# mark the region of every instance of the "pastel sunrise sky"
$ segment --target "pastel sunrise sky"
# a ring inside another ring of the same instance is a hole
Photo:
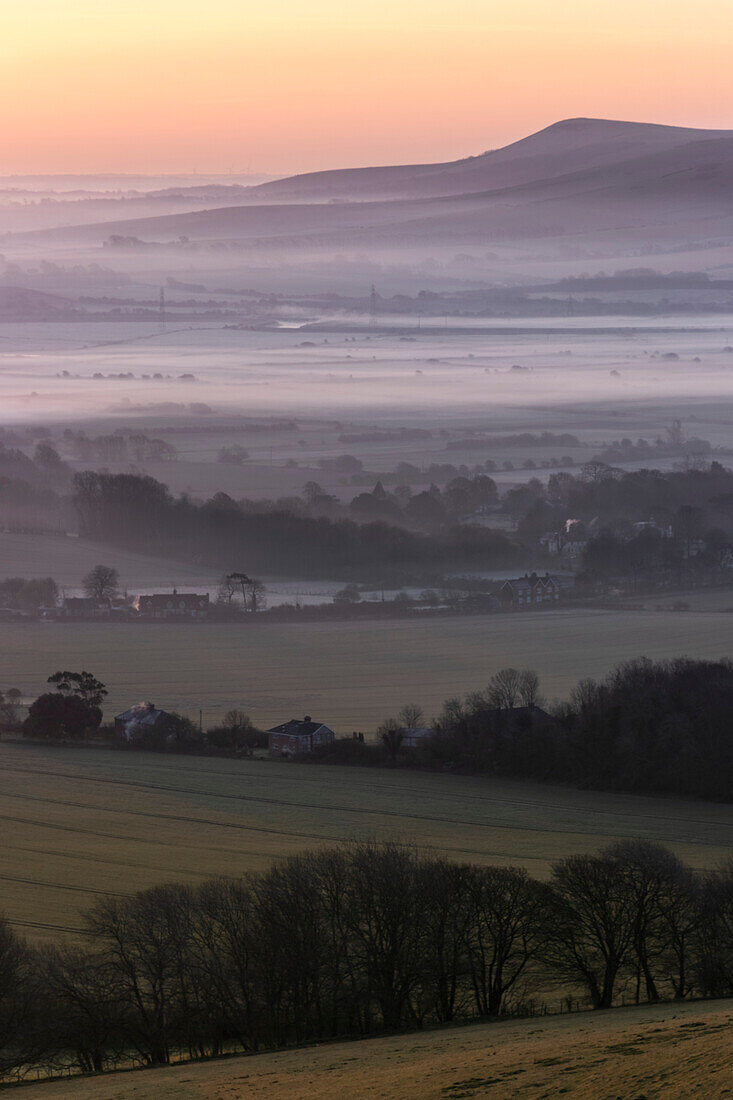
[[[4,4],[0,40],[0,132],[3,136],[0,174],[42,172],[287,172],[374,163],[445,160],[499,146],[565,117],[593,116],[733,129],[733,66],[730,61],[733,13],[730,0],[304,0],[23,0]]]

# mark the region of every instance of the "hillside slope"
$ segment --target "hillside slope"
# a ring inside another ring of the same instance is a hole
[[[462,1100],[475,1097],[493,1100],[534,1100],[562,1095],[580,1100],[617,1100],[622,1097],[650,1100],[689,1100],[693,1095],[713,1099],[730,1093],[730,1027],[733,1022],[733,1001],[669,1004],[468,1027],[335,1044],[254,1056],[29,1086],[21,1093],[26,1100],[86,1100],[101,1096],[142,1100],[286,1100],[361,1100],[368,1097],[383,1100]]]
[[[520,186],[536,179],[548,179],[574,172],[596,168],[652,153],[661,153],[683,148],[704,140],[733,139],[733,131],[696,129],[612,120],[578,118],[563,120],[507,146],[453,162],[417,165],[374,167],[313,172],[268,182],[251,189],[248,201],[266,202],[284,199],[288,201],[441,196]]]
[[[123,252],[155,245],[187,250],[201,245],[219,250],[276,251],[289,254],[336,253],[350,249],[395,256],[435,249],[496,248],[533,259],[616,256],[727,248],[733,236],[733,131],[707,131],[580,119],[560,123],[503,149],[452,164],[351,170],[296,177],[251,189],[247,203],[157,217],[91,224],[25,236],[29,246],[100,248],[113,235],[124,239]],[[703,260],[702,267],[721,263],[721,253]]]

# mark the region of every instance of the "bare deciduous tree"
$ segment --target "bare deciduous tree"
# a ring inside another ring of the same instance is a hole
[[[548,923],[546,935],[546,957],[559,972],[584,985],[594,1008],[608,1008],[612,1005],[618,975],[633,950],[636,921],[636,908],[630,892],[626,870],[615,860],[598,856],[572,856],[554,864],[551,879],[556,898],[555,909]]]
[[[530,669],[523,669],[520,674],[518,691],[521,704],[525,707],[532,709],[541,705],[542,701],[539,689],[539,678],[536,672]]]
[[[122,1008],[116,984],[115,973],[104,958],[95,952],[65,946],[50,948],[40,955],[41,972],[46,992],[44,1015],[52,1016],[49,1051],[64,1059],[72,1049],[82,1073],[103,1072],[111,1056],[121,1056],[120,1035],[122,1020]]]
[[[505,668],[495,673],[489,684],[487,695],[490,705],[498,709],[513,709],[517,704],[519,698],[522,675],[516,668]]]
[[[185,886],[162,886],[147,890],[131,898],[110,898],[98,904],[88,915],[88,928],[98,943],[101,958],[113,971],[119,995],[125,1003],[124,1033],[127,1040],[149,1065],[164,1064],[170,1060],[171,1049],[182,1038],[182,1015],[185,1011],[181,967],[190,919],[190,891]]]
[[[602,856],[616,861],[625,872],[625,887],[634,910],[633,948],[635,957],[635,1001],[640,1003],[642,980],[647,1001],[660,1000],[659,977],[669,978],[677,998],[685,996],[689,981],[687,973],[691,937],[699,918],[694,877],[687,875],[681,861],[660,845],[641,840],[624,840],[604,850]]]
[[[532,879],[523,871],[513,868],[470,868],[470,916],[467,935],[467,956],[471,985],[477,1011],[480,1016],[496,1016],[501,1013],[508,995],[540,952],[549,908],[547,888]]]
[[[424,712],[420,706],[416,704],[406,704],[397,712],[397,719],[405,729],[417,729],[424,720]]]
[[[264,583],[256,579],[252,579],[247,587],[248,597],[248,606],[246,605],[245,609],[253,613],[266,608],[266,587]]]
[[[97,565],[84,576],[82,582],[86,596],[100,601],[116,597],[119,592],[119,572],[114,568],[103,565]]]
[[[377,733],[385,747],[391,761],[395,762],[404,737],[402,729],[396,719],[388,719],[377,728]]]
[[[220,578],[217,588],[217,602],[230,607],[234,602],[240,590],[239,583],[230,575],[225,574]]]

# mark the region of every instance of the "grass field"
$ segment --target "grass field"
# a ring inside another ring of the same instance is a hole
[[[486,1024],[244,1057],[25,1087],[20,1094],[30,1100],[89,1100],[102,1096],[116,1100],[235,1100],[254,1097],[264,1100],[363,1100],[465,1100],[486,1097],[496,1100],[546,1100],[563,1095],[583,1100],[716,1100],[731,1095],[730,1044],[733,1002],[721,1001],[644,1007],[496,1024]]]
[[[4,841],[0,854],[1,908],[20,930],[40,939],[81,928],[80,913],[105,894],[129,893],[166,880],[196,881],[211,874],[237,875],[304,848],[339,844],[367,837],[413,842],[423,850],[465,862],[525,865],[536,876],[546,875],[549,861],[576,852],[591,852],[619,837],[644,837],[667,844],[694,867],[713,868],[729,853],[733,839],[731,807],[698,802],[609,794],[474,777],[290,764],[276,761],[191,758],[98,749],[79,749],[6,742],[0,744],[0,820]]]
[[[617,662],[643,654],[656,658],[682,655],[719,658],[733,653],[733,615],[712,611],[673,612],[580,610],[365,622],[203,624],[0,623],[0,689],[16,686],[32,699],[44,689],[47,676],[59,668],[86,668],[108,684],[107,717],[145,698],[167,710],[178,710],[212,725],[231,707],[241,707],[263,728],[307,713],[347,735],[356,729],[368,733],[407,702],[420,703],[429,718],[439,712],[445,699],[484,687],[494,672],[505,666],[536,668],[546,697],[564,697],[581,677],[605,675]]]

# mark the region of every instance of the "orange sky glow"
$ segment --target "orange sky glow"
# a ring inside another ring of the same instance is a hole
[[[4,13],[0,49],[0,125],[3,138],[0,174],[43,172],[290,172],[359,164],[446,160],[496,147],[565,117],[593,116],[733,129],[733,68],[728,57],[733,27],[732,0],[555,0],[324,0],[208,0],[26,0]]]

